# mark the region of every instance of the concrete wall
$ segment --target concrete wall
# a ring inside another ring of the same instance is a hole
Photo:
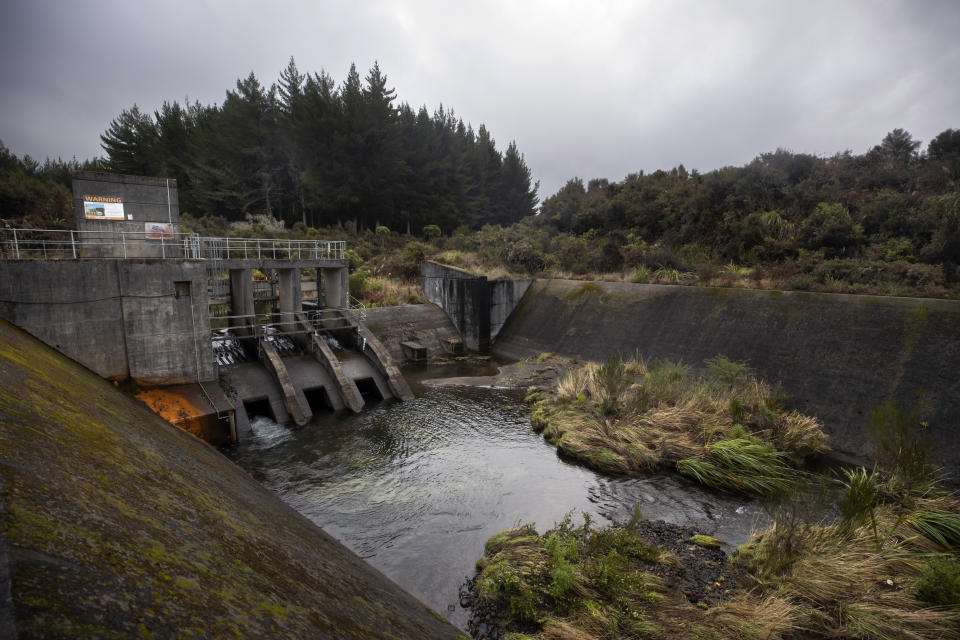
[[[492,351],[502,359],[517,359],[546,351],[598,360],[615,355],[671,358],[696,365],[718,354],[750,364],[765,380],[782,383],[790,406],[823,419],[834,448],[859,460],[867,453],[867,429],[871,411],[888,400],[904,403],[918,402],[941,462],[956,480],[960,475],[960,372],[960,301],[672,286],[570,281],[536,281],[504,327]]]
[[[166,422],[145,405],[0,320],[0,459],[4,522],[0,528],[5,616],[0,618],[0,638],[137,637],[175,638],[195,629],[195,635],[212,638],[363,638],[371,640],[455,640],[459,631],[284,502],[222,454]]]
[[[485,276],[479,276],[458,268],[425,260],[421,265],[422,288],[427,299],[441,307],[449,317],[467,347],[474,350],[485,352],[532,281],[528,280],[506,280],[488,281]]]
[[[103,377],[115,379],[135,378],[146,383],[169,384],[214,380],[216,372],[209,334],[206,274],[204,264],[187,261],[86,260],[82,261],[0,261],[0,315]]]
[[[82,252],[85,257],[122,257],[125,250],[127,257],[176,257],[182,255],[179,245],[168,240],[145,239],[146,225],[151,222],[172,224],[175,233],[179,232],[179,213],[177,180],[171,179],[88,172],[76,172],[72,181],[76,229],[86,232],[106,232],[110,235],[120,231],[130,233],[125,247],[102,246],[107,237],[89,233],[81,233]],[[90,197],[118,199],[122,202],[125,220],[100,220],[86,218],[84,211],[84,200]]]
[[[532,279],[524,280],[496,280],[488,282],[490,292],[489,296],[490,308],[490,340],[495,340],[509,317],[532,283]]]
[[[402,363],[406,359],[400,342],[409,341],[417,342],[427,349],[427,354],[430,359],[447,353],[443,343],[450,339],[459,338],[458,332],[442,309],[434,304],[418,304],[393,307],[381,307],[367,310],[366,326],[381,342],[389,352],[395,362]]]

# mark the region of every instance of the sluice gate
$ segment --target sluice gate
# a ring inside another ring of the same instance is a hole
[[[103,377],[118,382],[131,379],[140,389],[140,398],[172,422],[215,444],[238,440],[250,429],[246,406],[271,415],[279,421],[305,424],[319,408],[361,410],[370,397],[406,399],[413,397],[388,352],[364,326],[364,313],[350,298],[344,241],[205,237],[181,229],[175,180],[82,173],[74,176],[75,230],[0,229],[0,315]],[[317,309],[305,313],[303,305],[305,289]]]

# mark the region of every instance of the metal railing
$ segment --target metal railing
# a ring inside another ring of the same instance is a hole
[[[96,231],[1,228],[0,233],[0,258],[22,260],[102,259],[107,258],[121,259],[134,258],[208,260],[213,261],[237,259],[316,260],[344,260],[346,241],[270,239],[256,238],[226,238],[204,237],[191,233],[162,233],[142,231]]]
[[[35,229],[6,229],[0,229],[0,257],[6,259],[29,260],[54,260],[92,258],[158,258],[201,259],[201,244],[198,234],[170,233],[152,233],[144,231],[91,231]]]
[[[362,323],[366,321],[367,314],[366,313],[366,308],[362,302],[352,296],[348,296],[348,308],[355,318],[357,320]]]
[[[213,318],[220,327],[210,329],[212,342],[237,339],[243,337],[261,338],[275,336],[289,336],[319,333],[336,330],[354,328],[360,317],[354,309],[321,309],[315,311],[244,315],[220,316]],[[301,323],[301,319],[305,320],[306,326]],[[230,330],[229,334],[223,331]]]
[[[200,242],[202,258],[212,260],[243,259],[296,259],[303,260],[344,259],[345,241],[299,240],[247,238],[223,238],[201,237]]]

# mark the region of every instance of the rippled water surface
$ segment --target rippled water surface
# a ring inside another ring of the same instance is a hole
[[[531,429],[527,411],[515,393],[485,388],[424,386],[411,379],[417,398],[409,403],[383,403],[360,414],[337,417],[327,413],[318,415],[311,424],[294,430],[263,417],[253,419],[254,438],[231,449],[228,455],[284,500],[432,608],[462,627],[466,614],[456,605],[458,588],[473,567],[490,535],[521,522],[534,522],[542,533],[568,512],[587,512],[602,522],[626,520],[637,502],[647,518],[694,525],[733,544],[743,542],[763,512],[757,502],[706,492],[681,477],[664,473],[641,479],[609,478],[565,461]]]

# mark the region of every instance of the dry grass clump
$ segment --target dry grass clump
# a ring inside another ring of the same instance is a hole
[[[957,609],[932,606],[918,596],[918,590],[929,556],[923,549],[931,541],[905,534],[895,510],[885,508],[875,513],[875,521],[851,529],[842,525],[825,526],[804,524],[785,526],[780,522],[739,549],[733,561],[753,584],[753,594],[743,597],[733,607],[746,626],[776,629],[775,637],[827,637],[889,639],[895,638],[926,639],[959,637]],[[772,599],[789,604],[789,625],[781,613],[772,616],[758,604]],[[768,637],[747,633],[745,637]],[[719,610],[714,615],[723,616],[725,611]]]
[[[433,255],[430,259],[439,263],[457,267],[478,275],[484,275],[490,280],[507,278],[528,277],[514,272],[501,263],[492,263],[476,252],[456,250],[446,250]]]
[[[602,363],[586,363],[562,373],[550,396],[536,395],[532,423],[559,451],[594,468],[613,473],[629,473],[675,465],[683,473],[711,486],[770,495],[789,490],[791,465],[827,450],[825,435],[817,419],[783,410],[779,394],[757,379],[746,365],[718,356],[707,361],[705,375],[695,375],[689,365],[665,360],[646,361],[638,358],[627,361],[615,357]]]
[[[773,525],[740,547],[730,560],[739,588],[729,599],[713,607],[697,608],[641,570],[652,563],[669,566],[670,556],[646,544],[635,535],[639,510],[628,525],[599,530],[572,526],[568,517],[554,530],[539,538],[532,527],[511,530],[492,538],[479,565],[482,579],[505,578],[503,583],[484,582],[485,596],[509,606],[509,629],[524,628],[531,635],[515,634],[507,637],[601,639],[638,638],[774,640],[853,638],[864,640],[930,640],[960,637],[960,500],[931,483],[922,492],[905,491],[890,474],[861,468],[844,470],[839,481],[809,479],[798,484],[789,498],[779,503]],[[838,491],[839,521],[821,522],[825,501],[836,500]],[[519,600],[502,600],[504,592]]]
[[[350,290],[351,296],[363,302],[365,306],[379,307],[386,306],[397,306],[409,304],[418,304],[427,302],[419,285],[381,276],[370,276],[362,273],[360,278],[355,274],[351,277]]]
[[[795,498],[781,504],[772,527],[738,549],[732,561],[752,591],[711,612],[717,619],[738,619],[745,638],[849,638],[926,640],[960,637],[960,530],[960,499],[939,489],[935,481],[918,483],[924,491],[904,491],[900,479],[886,472],[861,468],[844,470],[840,481],[839,522],[824,524],[797,517],[802,500]],[[766,610],[770,601],[785,603],[784,611]],[[903,452],[913,452],[913,447],[904,447]],[[797,496],[816,494],[800,491]]]

